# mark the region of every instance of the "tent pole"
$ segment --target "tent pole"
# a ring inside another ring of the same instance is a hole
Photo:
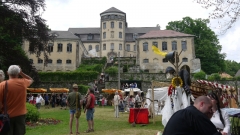
[[[154,101],[154,87],[152,83],[152,100],[151,98],[152,106],[152,111],[153,115],[152,113],[153,120],[153,124],[155,124],[155,114]]]

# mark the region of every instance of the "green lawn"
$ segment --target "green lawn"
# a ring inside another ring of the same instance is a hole
[[[86,134],[95,135],[93,134],[102,135],[115,135],[113,134],[120,135],[153,135],[157,133],[157,131],[162,131],[163,127],[161,123],[161,116],[156,116],[155,123],[154,125],[152,119],[148,120],[151,122],[147,125],[143,126],[140,124],[136,124],[136,127],[132,127],[131,123],[128,123],[128,119],[129,113],[127,112],[121,113],[120,111],[120,118],[115,118],[114,115],[114,111],[113,107],[97,107],[96,106],[94,115],[95,127],[95,132],[87,133],[83,133],[87,128],[87,124],[85,115],[82,111],[82,114],[80,118],[80,126],[79,126],[81,135],[82,134]],[[61,120],[60,124],[55,125],[39,126],[34,128],[30,127],[27,127],[26,135],[67,135],[69,132],[69,126],[68,128],[69,120],[69,110],[63,110],[58,107],[56,108],[45,109],[43,106],[39,111],[40,111],[40,117],[43,118],[52,118]],[[73,129],[73,133],[75,130],[75,122],[74,120]]]

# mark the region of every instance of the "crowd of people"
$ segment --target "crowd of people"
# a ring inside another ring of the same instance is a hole
[[[81,113],[81,109],[83,108],[86,114],[86,118],[88,123],[88,129],[84,132],[94,132],[94,121],[93,119],[95,110],[94,109],[96,103],[96,99],[94,94],[95,90],[94,88],[89,88],[87,93],[84,97],[78,92],[78,88],[77,84],[73,84],[73,91],[68,94],[41,94],[34,95],[30,94],[27,95],[26,89],[33,83],[33,79],[29,76],[22,72],[21,68],[16,65],[11,65],[8,69],[7,74],[8,72],[9,79],[4,82],[5,76],[4,72],[0,70],[0,97],[4,96],[5,89],[7,89],[7,100],[4,105],[4,100],[0,100],[0,113],[3,113],[3,109],[5,104],[7,105],[7,112],[10,118],[11,124],[10,130],[6,133],[1,133],[0,135],[16,135],[14,134],[23,135],[26,133],[25,122],[26,112],[27,114],[26,105],[26,101],[33,104],[39,109],[43,101],[45,102],[45,105],[51,105],[52,107],[59,106],[69,107],[69,112],[70,116],[69,125],[70,134],[73,134],[72,128],[74,116],[76,117],[76,134],[79,134],[78,128],[79,126],[79,117]],[[173,114],[169,120],[164,130],[163,135],[173,135],[177,134],[196,135],[230,135],[230,126],[231,126],[228,114],[225,110],[221,109],[223,107],[222,102],[219,98],[217,94],[212,92],[205,96],[200,96],[195,99],[194,104],[184,109],[178,111]],[[143,99],[143,97],[139,91],[135,96],[131,94],[126,95],[116,92],[113,98],[112,104],[113,102],[115,111],[114,113],[116,118],[119,118],[119,111],[121,110],[126,111],[130,108],[136,108],[140,107]],[[105,104],[105,99],[103,96],[102,101],[102,105]],[[137,87],[133,83],[130,87]]]

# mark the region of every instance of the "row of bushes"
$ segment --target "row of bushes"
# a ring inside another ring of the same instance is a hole
[[[107,62],[107,58],[106,57],[102,57],[99,61],[99,58],[83,58],[82,60],[82,64],[86,65],[97,64],[102,64],[103,65]]]
[[[75,71],[95,71],[99,73],[101,73],[102,72],[103,64],[99,64],[89,65],[82,65],[84,64],[80,65],[80,67]]]
[[[207,80],[211,81],[224,80],[240,80],[240,76],[231,78],[221,78],[220,74],[216,73],[213,74],[207,77]],[[206,73],[204,71],[200,71],[200,72],[194,74],[194,79],[200,79],[205,80],[206,78]]]
[[[39,77],[41,81],[73,81],[71,80],[78,81],[87,80],[91,81],[96,79],[99,73],[95,71],[74,71],[70,72],[39,72]]]

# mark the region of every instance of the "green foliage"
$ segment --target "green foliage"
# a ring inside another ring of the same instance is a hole
[[[221,78],[221,76],[217,73],[215,73],[210,76],[208,78],[209,81],[214,81],[222,79]]]
[[[96,58],[84,58],[82,62],[82,64],[87,65],[96,64],[100,64],[104,65],[107,61],[107,58],[105,57],[100,58],[102,59]]]
[[[78,67],[77,71],[83,71],[81,72],[86,71],[97,71],[99,73],[103,72],[102,71],[103,65],[102,64],[98,64],[88,65],[81,64],[79,68]]]
[[[108,68],[105,70],[105,73],[112,75],[114,75],[118,73],[118,67],[114,66],[112,66]]]
[[[78,85],[79,90],[78,88],[78,90],[82,95],[87,93],[89,87],[90,89],[90,86],[86,85]]]
[[[224,71],[226,67],[224,60],[226,54],[220,54],[222,47],[223,46],[219,45],[219,41],[216,34],[207,26],[210,20],[206,19],[195,19],[195,20],[189,17],[184,17],[182,20],[178,21],[169,22],[167,26],[166,25],[166,29],[194,35],[194,41],[196,56],[198,58],[201,60],[201,64],[202,70],[206,72],[208,74],[215,73],[220,71]]]
[[[240,81],[240,76],[234,77],[236,78],[236,80]]]
[[[226,69],[225,70],[226,73],[232,76],[236,76],[235,75],[240,68],[240,63],[235,62],[237,61],[225,60]]]
[[[200,72],[194,74],[194,78],[196,79],[200,79],[201,80],[205,79],[206,73],[205,72],[201,70]]]
[[[40,117],[40,113],[39,112],[35,106],[29,103],[26,103],[27,112],[26,117],[26,121],[31,121],[35,122],[38,121],[39,117]]]
[[[99,73],[95,71],[74,71],[70,72],[39,72],[39,76],[42,82],[43,81],[80,81],[87,80],[91,81],[97,78],[97,77]]]

